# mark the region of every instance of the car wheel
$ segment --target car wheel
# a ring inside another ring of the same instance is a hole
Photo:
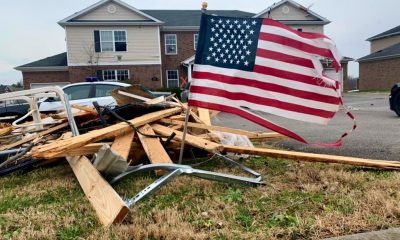
[[[394,110],[399,117],[400,117],[400,92],[397,92],[397,93],[395,96],[393,104],[394,102]]]

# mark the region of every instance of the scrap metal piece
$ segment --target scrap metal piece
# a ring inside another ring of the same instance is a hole
[[[119,181],[123,178],[127,176],[137,174],[143,172],[158,170],[166,170],[170,172],[161,177],[141,191],[132,198],[126,200],[126,204],[130,207],[142,199],[146,196],[152,193],[157,189],[171,181],[176,177],[182,174],[186,174],[204,179],[224,182],[231,183],[236,183],[249,185],[254,186],[260,185],[264,184],[260,177],[254,178],[245,177],[232,175],[230,174],[218,173],[199,169],[195,169],[190,166],[186,165],[174,164],[164,164],[154,164],[142,165],[133,167],[129,167],[127,171],[117,176],[110,180],[110,183],[113,184]]]

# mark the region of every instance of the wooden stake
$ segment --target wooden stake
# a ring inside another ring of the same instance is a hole
[[[127,205],[109,184],[102,177],[86,157],[82,156],[78,156],[76,157],[66,157],[80,185],[89,201],[95,210],[99,219],[103,226],[108,227],[112,224],[119,223],[123,220],[130,210]]]
[[[400,169],[400,163],[395,161],[391,162],[378,160],[357,158],[351,157],[340,156],[320,154],[309,153],[301,152],[296,152],[280,150],[261,148],[240,147],[224,145],[224,151],[228,152],[254,155],[271,157],[302,161],[313,162],[334,163],[345,164],[349,165],[370,167],[388,169]]]
[[[205,150],[212,153],[218,152],[221,150],[223,150],[223,146],[219,144],[188,134],[187,133],[184,141],[188,144],[195,147]],[[171,129],[171,128],[166,127],[159,124],[152,124],[151,126],[155,132],[164,136],[169,136],[173,133],[177,134],[176,135],[175,138],[181,141],[183,141],[183,132]]]
[[[123,135],[117,136],[114,141],[112,145],[111,144],[111,149],[128,161],[128,158],[132,144],[135,134],[136,133],[132,130]]]

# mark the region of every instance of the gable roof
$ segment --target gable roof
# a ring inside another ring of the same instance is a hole
[[[359,62],[365,62],[379,60],[395,58],[400,58],[400,43],[399,43],[397,44],[396,44],[381,50],[363,57],[357,60]]]
[[[259,17],[273,10],[286,3],[288,3],[306,12],[314,17],[319,20],[307,20],[295,21],[285,20],[275,19],[285,24],[290,23],[294,23],[299,24],[297,23],[305,24],[307,23],[312,24],[325,25],[329,23],[330,23],[330,21],[309,9],[292,0],[282,0],[278,2],[265,9],[259,13],[253,16],[254,18]]]
[[[200,24],[200,20],[202,12],[201,10],[140,10],[147,14],[156,17],[164,22],[162,29],[190,28],[198,29]],[[206,13],[211,15],[215,15],[235,17],[250,17],[254,16],[254,13],[247,12],[236,10],[207,10]]]
[[[400,35],[400,25],[391,29],[376,35],[365,40],[367,41],[371,41],[387,37],[393,36]]]
[[[67,25],[75,25],[91,23],[92,24],[115,24],[115,22],[128,24],[129,25],[145,24],[148,25],[159,25],[163,24],[163,22],[131,6],[120,0],[102,0],[94,4],[59,21],[58,24],[63,27]],[[148,19],[143,21],[128,21],[124,20],[116,21],[102,21],[104,20],[98,21],[79,21],[75,19],[86,14],[106,4],[112,2],[118,4]]]
[[[66,70],[68,69],[67,60],[67,53],[66,52],[55,55],[36,61],[23,65],[14,68],[17,70],[24,71],[34,70],[39,71],[61,71]]]

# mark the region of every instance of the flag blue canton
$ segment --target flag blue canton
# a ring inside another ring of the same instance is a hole
[[[252,71],[254,66],[260,29],[262,24],[262,19],[258,18],[251,19],[247,18],[235,18],[207,15],[203,14],[195,62],[197,64],[210,65],[218,67],[236,69],[247,71]]]

